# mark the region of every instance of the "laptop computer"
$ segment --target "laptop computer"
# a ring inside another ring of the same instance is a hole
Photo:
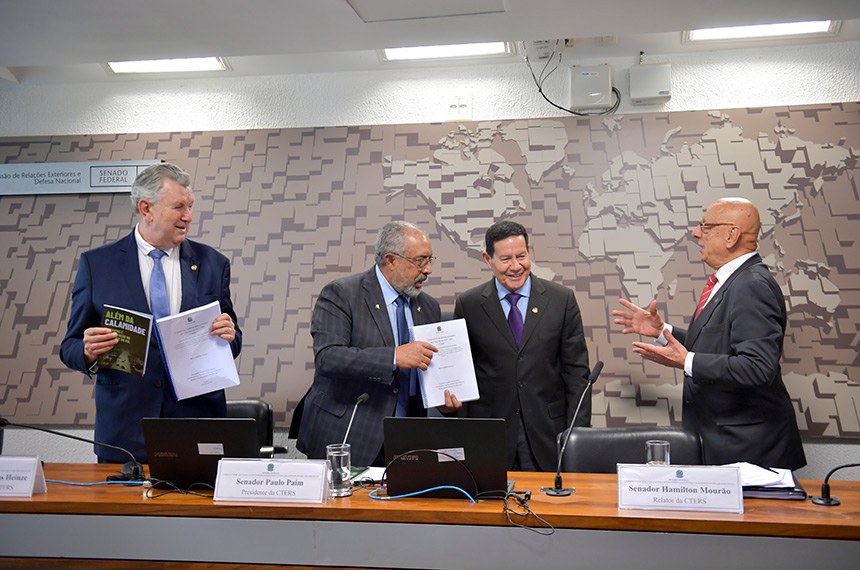
[[[142,425],[151,479],[169,482],[181,489],[186,489],[195,484],[215,485],[218,462],[221,458],[260,458],[260,447],[255,420],[251,418],[142,418]]]
[[[460,487],[475,499],[477,494],[486,493],[485,498],[502,498],[508,488],[506,458],[505,420],[485,418],[427,418],[385,417],[383,422],[385,458],[387,467],[387,495],[400,496],[440,486]],[[455,489],[441,489],[421,494],[420,497],[467,498]]]

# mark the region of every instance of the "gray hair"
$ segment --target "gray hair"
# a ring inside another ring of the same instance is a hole
[[[150,166],[138,174],[133,184],[130,197],[135,213],[137,212],[140,200],[146,200],[153,204],[157,203],[160,197],[160,192],[164,178],[170,178],[183,187],[188,187],[191,182],[190,174],[175,164],[164,162]]]
[[[411,223],[403,221],[394,221],[386,224],[380,229],[375,242],[375,261],[378,266],[383,266],[385,261],[385,253],[392,252],[400,255],[404,254],[406,243],[406,236],[407,232],[412,231],[423,233],[418,227]]]

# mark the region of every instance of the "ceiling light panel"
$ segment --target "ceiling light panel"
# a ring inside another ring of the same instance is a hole
[[[512,46],[506,42],[490,42],[486,43],[409,47],[399,48],[391,48],[383,50],[383,61],[406,61],[482,57],[497,55],[506,55],[512,53]]]
[[[835,36],[839,32],[841,21],[824,20],[824,21],[797,22],[716,28],[693,30],[684,32],[683,41],[687,43],[714,41],[743,41],[759,39],[780,39],[806,37],[818,37]]]
[[[187,58],[114,62],[108,62],[109,69],[116,74],[163,73],[218,71],[228,71],[229,67],[225,59],[218,57],[203,57],[199,58]]]

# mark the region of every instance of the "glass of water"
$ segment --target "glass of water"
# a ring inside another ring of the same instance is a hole
[[[646,440],[647,452],[647,465],[670,465],[670,445],[668,441],[662,440]]]
[[[326,447],[328,460],[330,469],[329,492],[329,497],[346,497],[352,494],[350,473],[351,469],[350,444],[342,443],[344,444],[331,444]]]

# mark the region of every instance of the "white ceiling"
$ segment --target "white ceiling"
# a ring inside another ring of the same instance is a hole
[[[382,67],[375,50],[389,47],[495,41],[527,41],[573,37],[575,54],[581,58],[635,56],[643,49],[646,53],[663,54],[699,49],[680,44],[681,31],[694,28],[827,18],[846,20],[837,41],[860,40],[860,0],[602,0],[596,3],[579,0],[0,0],[0,77],[17,83],[52,83],[120,80],[107,74],[101,64],[107,61],[212,55],[227,56],[237,76],[375,69]]]

